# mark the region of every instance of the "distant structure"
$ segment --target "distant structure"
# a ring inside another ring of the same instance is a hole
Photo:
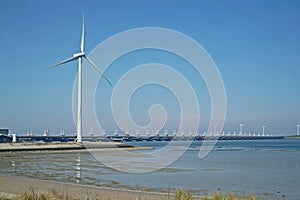
[[[119,130],[115,129],[113,135],[114,136],[118,136],[119,134],[118,135],[118,131]]]
[[[105,129],[102,129],[100,135],[102,136],[106,136],[106,134]]]
[[[17,135],[16,134],[12,134],[12,142],[15,143],[17,142]]]
[[[240,131],[239,135],[242,135],[243,133],[243,124],[240,124]]]
[[[0,143],[11,142],[12,142],[12,137],[9,136],[9,129],[0,129]]]
[[[9,133],[9,129],[0,129],[0,135],[7,135],[8,137]]]
[[[299,127],[300,125],[298,124],[296,125],[297,129],[297,135],[299,136],[300,135],[299,131]]]
[[[262,136],[265,136],[265,130],[266,126],[263,126],[262,129]]]
[[[50,136],[49,130],[47,129],[45,130],[44,131],[43,136],[46,137]]]
[[[136,132],[136,136],[140,136],[139,130],[137,128]]]
[[[155,131],[155,136],[159,136],[160,135],[158,130]]]
[[[164,134],[167,138],[168,136],[168,131],[166,129]]]
[[[177,134],[175,129],[173,132],[173,133],[174,138]]]
[[[216,128],[217,128],[215,124],[213,127],[213,135],[216,135]]]
[[[93,130],[89,130],[89,133],[88,133],[92,138],[94,135],[94,134]]]
[[[65,136],[64,130],[61,130],[59,134],[59,136]]]

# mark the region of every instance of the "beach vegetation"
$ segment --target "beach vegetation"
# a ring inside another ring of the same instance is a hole
[[[187,191],[183,190],[177,190],[174,197],[174,200],[193,200],[193,195]]]
[[[30,186],[25,192],[19,195],[0,194],[0,200],[75,200],[79,198],[76,198],[76,197],[63,192],[59,192],[53,189],[47,192],[38,192],[35,188],[34,186]],[[220,193],[222,192],[213,193],[210,195],[202,197],[195,197],[189,192],[185,190],[177,190],[172,198],[169,199],[176,200],[259,200],[259,199],[256,195],[252,194],[247,194],[246,196],[242,197],[230,192],[228,193]],[[85,199],[89,200],[114,200],[114,199],[102,197],[103,196],[97,196],[93,198],[92,197],[88,198]],[[143,198],[141,197],[136,197],[136,200],[143,200]]]
[[[37,191],[34,186],[30,186],[26,191],[19,195],[10,196],[6,195],[0,195],[0,200],[75,200],[76,198],[62,192],[63,193],[60,193],[53,189],[46,193],[40,192]]]
[[[202,197],[201,200],[259,200],[259,199],[256,195],[252,194],[247,194],[246,196],[242,197],[239,196],[230,192],[228,193],[223,194],[223,193],[218,192],[216,193],[212,193],[214,194],[204,197]]]

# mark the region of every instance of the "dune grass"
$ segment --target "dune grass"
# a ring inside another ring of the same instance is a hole
[[[259,200],[259,199],[256,195],[252,194],[248,194],[244,197],[241,197],[232,193],[228,192],[230,193],[224,193],[226,194],[221,193],[217,192],[219,193],[214,193],[211,195],[207,197],[202,197],[199,199],[204,200]]]
[[[75,200],[76,198],[64,193],[58,193],[56,190],[52,189],[49,192],[45,193],[41,192],[37,192],[34,186],[30,186],[28,190],[23,193],[19,195],[11,196],[4,195],[0,195],[0,200]]]
[[[204,200],[259,200],[259,199],[256,195],[252,194],[248,194],[244,197],[241,197],[232,193],[225,193],[225,194],[218,192],[219,193],[214,193],[208,196],[200,197],[193,197],[193,195],[187,191],[183,190],[177,190],[173,199],[174,200],[197,200],[195,199]]]
[[[28,190],[27,190],[23,193],[19,195],[8,195],[0,194],[0,200],[75,200],[79,199],[75,197],[66,193],[61,192],[61,193],[53,189],[45,193],[46,192],[37,192],[35,188],[31,185]],[[214,193],[208,196],[202,197],[193,197],[193,196],[190,192],[183,190],[177,190],[174,195],[174,197],[171,197],[170,200],[260,200],[253,194],[248,194],[244,197],[241,197],[236,195],[232,193]],[[99,197],[95,197],[91,199],[87,197],[87,200],[113,200],[115,199]],[[142,198],[138,197],[137,196],[135,200],[145,200]]]
[[[183,190],[180,190],[176,191],[174,198],[174,200],[193,200],[193,195],[187,191]]]

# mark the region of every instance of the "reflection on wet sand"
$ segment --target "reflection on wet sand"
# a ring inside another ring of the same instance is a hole
[[[79,183],[81,178],[81,156],[82,155],[78,154],[76,156],[76,183]]]
[[[11,163],[11,171],[14,172],[16,171],[16,165],[15,160],[12,160]]]

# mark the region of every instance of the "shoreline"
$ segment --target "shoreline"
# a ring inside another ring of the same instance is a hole
[[[36,151],[40,152],[44,151],[48,152],[49,151],[53,152],[58,151],[66,151],[70,152],[79,151],[88,151],[88,149],[106,150],[109,149],[111,150],[116,149],[137,150],[151,150],[154,148],[149,147],[133,146],[122,143],[112,142],[99,142],[77,143],[73,143],[69,142],[61,143],[38,143],[35,142],[31,143],[0,143],[0,153],[3,152],[19,152]]]
[[[99,198],[118,199],[122,200],[143,199],[159,200],[168,198],[174,196],[174,194],[165,193],[161,192],[153,192],[138,190],[115,188],[100,186],[87,185],[71,183],[66,183],[54,181],[29,178],[23,178],[19,177],[11,176],[0,175],[0,193],[4,194],[13,195],[19,195],[30,189],[30,187],[34,187],[35,191],[40,192],[44,192],[46,193],[52,190],[54,190],[59,193],[67,194],[79,199],[90,199]]]
[[[177,189],[172,192],[168,192],[150,191],[137,189],[119,188],[115,188],[104,186],[98,186],[70,183],[66,183],[57,181],[45,180],[12,176],[0,175],[0,199],[25,199],[39,198],[42,197],[48,199],[76,199],[80,200],[95,199],[124,200],[134,200],[132,199],[141,200],[139,199],[148,200],[159,200],[180,199],[185,200],[192,199],[196,200],[197,199],[229,199],[244,200],[248,199],[255,200],[259,200],[258,196],[252,193],[244,194],[242,197],[231,192],[214,192],[207,195],[196,196],[191,192],[187,190]]]
[[[300,139],[300,136],[298,135],[293,135],[289,136],[285,136],[285,139]]]

